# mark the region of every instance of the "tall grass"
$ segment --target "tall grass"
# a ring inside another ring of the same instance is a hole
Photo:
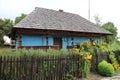
[[[52,49],[48,49],[47,51],[39,49],[36,50],[32,49],[24,49],[26,48],[22,49],[18,49],[14,50],[16,49],[6,48],[0,48],[0,56],[12,56],[16,57],[25,56],[30,56],[34,55],[41,56],[46,56],[50,55],[48,56],[55,55],[53,56],[65,55],[63,56],[74,53],[72,51],[71,49],[71,51],[65,50],[67,49],[56,50]]]

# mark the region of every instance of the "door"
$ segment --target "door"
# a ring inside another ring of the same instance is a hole
[[[55,37],[54,40],[54,45],[58,45],[61,50],[62,47],[62,38],[58,37]]]

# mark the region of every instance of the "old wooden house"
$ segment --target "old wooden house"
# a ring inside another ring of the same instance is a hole
[[[62,10],[57,10],[59,11],[49,9],[41,8],[36,7],[34,11],[33,11],[17,24],[13,27],[13,33],[12,31],[13,36],[12,39],[15,40],[15,47],[18,48],[34,48],[47,49],[50,47],[56,49],[58,49],[65,48],[63,49],[72,48],[76,45],[76,42],[81,42],[86,41],[95,40],[99,42],[101,37],[106,37],[106,36],[111,34],[110,32],[106,30],[101,27],[98,26],[86,19],[76,14],[71,13],[67,12],[65,12]]]

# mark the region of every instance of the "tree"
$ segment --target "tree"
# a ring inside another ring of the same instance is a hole
[[[10,34],[12,30],[13,25],[14,25],[12,20],[8,19],[0,19],[0,45],[2,45],[4,41],[3,40],[3,36],[7,34]],[[21,21],[25,16],[26,18],[26,14],[21,14],[21,16],[16,17],[14,24],[15,23],[16,24]]]
[[[107,30],[111,32],[112,33],[114,34],[108,37],[108,38],[110,42],[114,41],[117,37],[117,29],[112,22],[108,22],[104,24],[103,23],[102,27]]]
[[[7,34],[10,34],[11,31],[13,26],[13,21],[9,19],[0,19],[0,45],[3,44],[3,36]]]
[[[21,16],[16,17],[15,20],[15,24],[16,24],[21,21],[21,20],[27,16],[26,14],[22,13]]]

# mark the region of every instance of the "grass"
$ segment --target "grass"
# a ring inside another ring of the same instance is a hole
[[[8,54],[10,54],[15,50],[9,47],[0,47],[0,56]]]
[[[67,55],[73,53],[73,51],[69,51],[64,49],[59,50],[61,51],[57,50],[49,49],[47,51],[41,50],[37,50],[29,49],[31,50],[21,49],[16,49],[18,50],[14,49],[10,48],[11,47],[7,47],[3,46],[5,47],[0,47],[0,56],[17,56],[15,57],[24,56],[31,56],[35,54],[39,56],[42,56],[53,55],[57,56],[62,55]],[[116,40],[112,43],[111,42],[111,46],[110,49],[115,51],[116,50],[120,50],[120,42]]]
[[[33,55],[42,56],[55,55],[53,56],[65,55],[63,56],[70,54],[72,54],[72,51],[69,51],[65,49],[57,50],[49,49],[46,51],[38,49],[39,50],[28,49],[30,50],[24,49],[16,49],[16,50],[9,47],[0,47],[0,56],[13,56],[17,57],[24,56],[32,56]]]

